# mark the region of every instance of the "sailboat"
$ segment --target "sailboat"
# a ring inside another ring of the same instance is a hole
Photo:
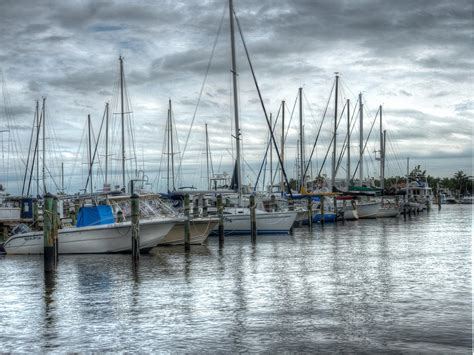
[[[112,208],[108,203],[88,206],[84,205],[80,208],[76,226],[58,229],[58,254],[65,254],[102,253],[125,252],[130,251],[132,247],[130,235],[132,226],[130,221],[115,221]],[[140,221],[140,250],[145,251],[152,248],[165,239],[167,235],[176,223],[185,220],[181,218],[156,216],[156,217]],[[13,235],[5,242],[3,246],[7,254],[42,254],[44,245],[43,231],[28,231],[24,232],[25,228],[19,228],[23,232]],[[119,56],[120,66],[122,141],[122,185],[125,190],[125,151],[123,87],[124,82],[123,59]],[[45,101],[43,100],[42,120],[43,140],[43,172],[45,169],[46,155],[45,142]],[[91,177],[92,161],[91,144],[89,143],[89,177]],[[43,189],[46,194],[46,186],[45,179],[43,179]],[[90,142],[90,117],[88,117],[89,129],[89,142]],[[92,183],[90,180],[92,194]]]
[[[380,185],[382,193],[381,205],[377,213],[377,218],[383,218],[398,217],[400,214],[400,208],[395,204],[388,202],[384,199],[384,191],[385,187],[384,183],[385,177],[385,162],[386,136],[386,130],[382,130],[382,105],[379,109],[380,119],[380,158],[379,156],[380,164]]]
[[[232,185],[237,195],[237,204],[233,207],[224,207],[224,229],[226,234],[251,234],[250,209],[245,202],[244,204],[242,193],[241,162],[241,136],[239,114],[239,105],[237,83],[237,74],[236,55],[234,25],[234,13],[233,0],[229,0],[229,10],[231,49],[232,79],[234,110],[235,144],[236,158]],[[277,212],[269,212],[257,207],[256,212],[256,220],[257,230],[259,234],[280,234],[289,232],[297,216],[297,211]]]

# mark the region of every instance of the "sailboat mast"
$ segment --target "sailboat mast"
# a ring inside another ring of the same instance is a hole
[[[382,152],[383,150],[382,157],[382,174],[381,178],[382,196],[384,192],[384,187],[385,187],[384,183],[385,175],[385,158],[386,140],[386,130],[384,130],[383,133],[383,139]]]
[[[331,191],[334,191],[335,187],[336,169],[336,140],[338,113],[338,91],[339,75],[336,71],[335,82],[335,98],[334,119],[333,141],[332,167],[331,176]]]
[[[347,99],[347,155],[346,176],[346,182],[347,188],[349,191],[350,179],[351,175],[350,174],[350,158],[351,160],[350,153],[350,105],[350,101],[351,100]]]
[[[175,180],[174,161],[174,153],[173,134],[173,127],[172,122],[173,124],[172,113],[172,107],[171,100],[169,100],[169,117],[170,123],[169,128],[170,126],[170,136],[171,144],[170,142],[171,148],[171,164],[172,184],[172,188],[174,192],[175,190]]]
[[[64,162],[62,162],[61,165],[61,191],[63,195],[65,190],[64,187]]]
[[[384,133],[382,123],[382,105],[379,106],[380,118],[380,186],[382,190],[382,194],[383,193],[384,185],[384,138]]]
[[[43,195],[47,193],[46,184],[46,177],[45,179],[46,173],[45,169],[46,155],[46,151],[45,147],[46,147],[45,141],[46,143],[45,134],[45,121],[46,123],[45,116],[45,103],[46,99],[44,96],[43,99],[42,113],[43,119],[43,125],[42,129],[43,129],[42,133],[43,143],[42,141],[43,149],[43,160],[42,169],[43,189]]]
[[[37,113],[37,128],[36,145],[35,149],[36,159],[36,195],[38,198],[40,194],[39,183],[39,150],[38,152],[39,146],[39,136],[41,128],[40,116],[39,107],[39,100],[36,101]]]
[[[125,125],[124,120],[125,122],[124,113],[124,78],[123,63],[123,59],[120,55],[119,59],[120,65],[120,73],[121,103],[121,133],[122,155],[122,185],[124,190],[126,191],[126,185],[125,164],[126,159],[125,154]]]
[[[239,104],[238,100],[237,79],[236,48],[235,50],[235,46],[234,21],[233,8],[233,0],[229,0],[230,33],[231,41],[231,54],[232,70],[233,91],[234,111],[236,150],[236,167],[237,187],[237,191],[239,195],[239,201],[240,203],[242,192],[241,167],[241,149],[240,142],[241,136],[239,118]]]
[[[168,112],[166,128],[167,140],[167,191],[169,194],[170,190],[170,109],[168,106]]]
[[[280,191],[283,192],[284,190],[284,176],[283,172],[284,168],[284,156],[285,126],[285,102],[283,99],[282,104],[282,119],[281,140],[281,152],[280,150],[281,160],[282,166],[280,166]]]
[[[108,184],[108,154],[109,156],[108,150],[109,146],[108,142],[109,138],[109,127],[108,129],[109,121],[109,104],[107,101],[106,106],[106,118],[105,137],[105,184]]]
[[[363,185],[362,180],[363,182],[363,144],[364,146],[363,137],[363,108],[362,97],[362,93],[360,93],[359,96],[359,121],[360,125],[359,130],[359,183],[361,187]]]
[[[210,175],[209,156],[209,145],[208,130],[208,126],[206,122],[205,125],[205,130],[206,148],[206,154],[207,172],[207,187],[209,191],[211,189],[210,182]]]
[[[300,155],[299,153],[300,161],[300,192],[304,185],[304,163],[303,142],[303,118],[302,97],[302,87],[300,87],[299,90],[299,141]]]
[[[273,185],[273,163],[272,165],[273,159],[273,146],[271,140],[271,134],[270,137],[270,176],[270,185],[271,187],[270,192],[272,191]],[[273,131],[273,124],[272,117],[272,113],[270,113],[270,124]]]
[[[91,137],[91,121],[90,114],[88,114],[88,147],[89,173],[90,192],[92,196],[93,191],[92,176],[92,156]]]

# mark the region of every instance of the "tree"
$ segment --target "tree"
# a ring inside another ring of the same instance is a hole
[[[462,194],[462,193],[467,191],[468,190],[469,178],[462,170],[457,172],[454,175],[454,184],[456,189]],[[472,187],[470,190],[472,191]]]

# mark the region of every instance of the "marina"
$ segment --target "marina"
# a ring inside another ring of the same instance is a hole
[[[293,235],[259,236],[254,246],[248,236],[226,238],[224,248],[219,248],[218,238],[212,236],[204,246],[192,246],[189,253],[181,247],[164,247],[142,257],[136,268],[128,255],[61,255],[55,274],[44,274],[42,256],[0,256],[0,275],[2,283],[1,351],[30,352],[263,352],[438,353],[465,354],[471,352],[471,252],[471,205],[445,205],[439,213],[436,209],[408,219],[372,219],[314,226],[311,233],[307,227],[296,228]]]
[[[198,2],[129,3],[113,0],[109,6],[88,0],[43,8],[31,3],[32,24],[14,20],[27,10],[12,3],[0,5],[0,27],[9,28],[0,39],[0,352],[65,353],[420,353],[472,354],[472,206],[473,202],[472,143],[473,102],[466,89],[470,58],[457,62],[467,50],[458,44],[463,32],[464,3],[421,5],[353,3],[272,2],[248,3],[237,0]],[[443,74],[442,62],[451,69]],[[426,34],[425,27],[439,34]]]

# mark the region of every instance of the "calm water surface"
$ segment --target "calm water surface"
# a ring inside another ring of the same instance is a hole
[[[256,247],[251,246],[250,237],[227,237],[223,251],[218,249],[217,238],[210,239],[207,246],[193,247],[188,255],[181,248],[160,248],[157,255],[143,255],[137,269],[133,267],[129,255],[91,255],[61,256],[57,272],[45,278],[42,256],[0,256],[0,351],[30,352],[119,351],[142,352],[283,352],[370,352],[467,354],[472,352],[472,305],[471,260],[472,206],[444,205],[441,212],[434,210],[404,222],[403,218],[349,222],[336,226],[316,226],[311,234],[306,228],[296,229],[293,236],[259,236]]]

